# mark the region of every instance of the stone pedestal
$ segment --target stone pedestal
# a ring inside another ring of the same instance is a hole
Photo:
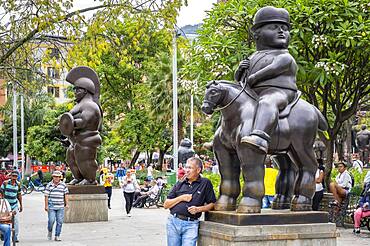
[[[220,212],[214,211],[209,213],[206,217],[206,221],[201,221],[200,224],[198,246],[241,246],[247,245],[264,246],[268,245],[279,246],[297,245],[314,246],[318,245],[327,246],[336,246],[336,239],[339,235],[336,230],[335,224],[327,223],[327,213],[323,212],[298,212],[267,210],[263,210],[261,214],[238,214],[234,212]]]
[[[64,223],[68,223],[93,222],[104,221],[108,221],[107,194],[104,193],[104,187],[100,186],[69,186],[69,191],[68,200],[69,207],[65,211]]]

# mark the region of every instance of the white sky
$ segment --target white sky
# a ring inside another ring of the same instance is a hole
[[[188,0],[188,6],[184,6],[181,8],[179,16],[177,20],[177,26],[182,27],[189,24],[193,25],[196,24],[201,23],[202,21],[206,16],[206,10],[208,10],[212,9],[214,3],[218,2],[216,1],[218,0]]]
[[[177,26],[182,27],[189,24],[193,25],[196,24],[201,23],[202,21],[206,16],[206,10],[210,10],[213,6],[214,5],[212,4],[217,2],[217,0],[188,0],[188,6],[184,6],[181,8],[179,16],[177,20]],[[74,9],[79,9],[94,6],[100,4],[100,2],[99,1],[89,0],[75,0],[74,3]],[[92,13],[90,13],[85,16],[89,17],[92,16]]]

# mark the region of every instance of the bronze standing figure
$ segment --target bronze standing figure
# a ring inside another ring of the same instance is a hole
[[[97,74],[89,67],[80,66],[72,69],[67,75],[66,80],[70,83],[74,85],[75,100],[76,104],[71,111],[62,115],[60,119],[59,127],[63,135],[67,137],[70,143],[68,148],[66,161],[70,168],[74,178],[70,183],[73,185],[82,185],[97,184],[96,179],[96,173],[98,166],[96,161],[97,149],[101,144],[102,140],[99,134],[102,123],[102,111],[99,102],[100,86]]]
[[[369,162],[369,157],[370,139],[370,131],[365,128],[367,128],[366,125],[362,125],[361,128],[361,129],[357,134],[356,138],[357,144],[359,151],[360,160],[362,161],[364,165],[367,165]]]
[[[194,157],[195,153],[192,147],[192,143],[189,138],[184,138],[186,139],[181,140],[180,145],[178,151],[178,162],[183,164],[184,166],[186,163],[187,159],[191,158],[189,157]]]
[[[241,189],[239,181],[240,170],[244,179],[242,190],[243,197],[237,208],[238,213],[258,213],[261,209],[261,202],[264,195],[264,161],[267,153],[271,154],[280,168],[276,183],[276,195],[272,204],[272,209],[311,210],[312,197],[315,191],[315,173],[318,165],[314,153],[313,146],[316,135],[318,129],[323,131],[327,130],[327,122],[318,109],[312,105],[300,99],[296,84],[296,74],[297,66],[294,59],[289,53],[287,49],[289,41],[289,13],[284,9],[280,9],[268,6],[256,12],[253,29],[258,50],[249,59],[242,61],[236,75],[236,79],[241,85],[236,84],[225,81],[213,81],[207,85],[202,111],[207,114],[211,114],[216,110],[221,111],[222,116],[220,125],[215,134],[213,142],[213,149],[219,165],[221,177],[220,196],[215,206],[215,210],[236,210],[236,201]]]

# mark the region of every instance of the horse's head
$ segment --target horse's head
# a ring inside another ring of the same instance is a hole
[[[201,108],[204,113],[208,115],[212,114],[217,107],[223,100],[225,96],[225,91],[221,84],[215,81],[212,81],[207,84],[206,89],[204,100]]]

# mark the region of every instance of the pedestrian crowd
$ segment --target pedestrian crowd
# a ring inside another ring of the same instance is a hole
[[[199,219],[202,213],[212,209],[216,200],[212,183],[201,174],[207,168],[207,172],[218,173],[213,171],[218,165],[214,163],[205,165],[199,157],[190,157],[185,164],[179,163],[177,175],[178,182],[170,190],[164,203],[164,208],[169,210],[166,228],[168,245],[196,245],[198,237]],[[125,204],[125,210],[127,217],[131,217],[132,207],[143,208],[147,202],[153,200],[159,195],[165,184],[164,180],[160,177],[155,178],[153,165],[148,165],[145,178],[141,184],[136,176],[137,172],[136,168],[126,168],[126,164],[121,164],[116,170],[115,175],[106,168],[102,168],[99,176],[100,182],[104,187],[108,197],[108,208],[111,209],[111,198],[113,183],[116,179],[122,191]],[[23,207],[20,184],[18,180],[19,174],[16,170],[6,175],[0,172],[0,215],[0,230],[5,246],[10,245],[12,225],[14,222],[14,241],[19,242],[19,215],[22,211]],[[69,208],[68,197],[68,189],[64,181],[65,173],[58,169],[52,173],[52,179],[46,186],[44,194],[44,208],[48,215],[47,228],[47,240],[60,241],[65,210]],[[334,199],[330,204],[338,207],[351,190],[355,182],[353,176],[348,170],[348,162],[338,162],[334,164],[339,173],[326,189],[333,194]],[[270,208],[275,194],[275,183],[279,171],[272,157],[267,156],[265,162],[265,195],[262,201],[262,208]],[[358,235],[360,231],[361,218],[370,216],[370,170],[366,175],[360,201],[354,215],[354,233]],[[312,210],[319,210],[325,189],[325,170],[323,160],[318,158],[318,167],[315,177],[316,189],[312,205]],[[353,154],[353,162],[350,167],[358,172],[363,171],[363,166]],[[36,177],[38,183],[43,183],[44,175],[40,169],[31,175]],[[4,222],[2,218],[7,216],[12,217],[12,221]]]

